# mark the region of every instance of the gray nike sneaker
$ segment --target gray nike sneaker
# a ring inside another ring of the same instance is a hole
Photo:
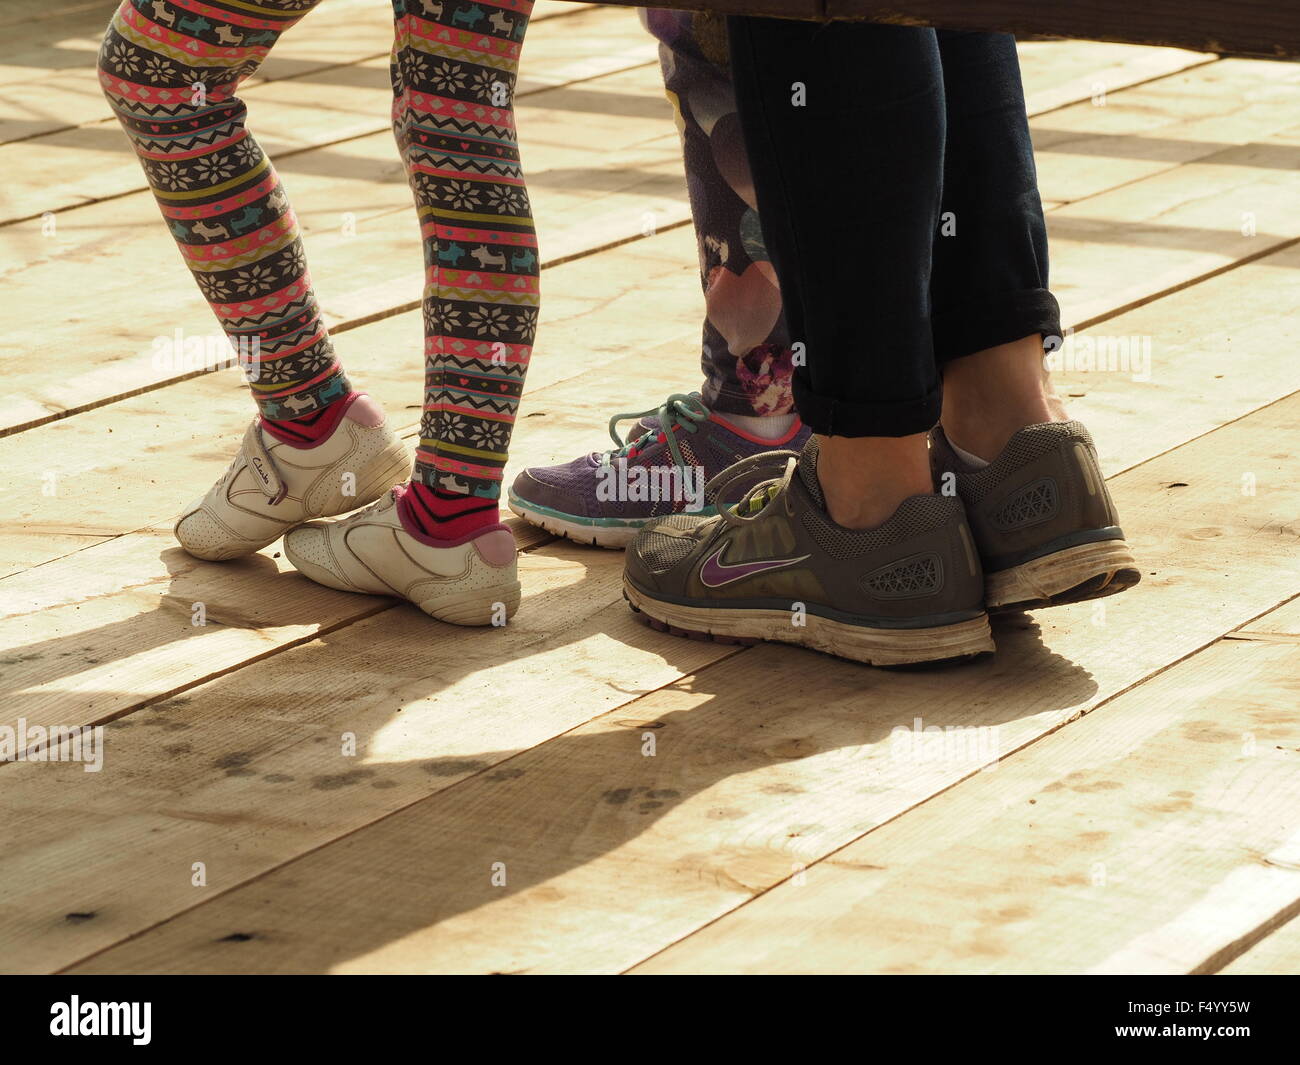
[[[991,610],[1034,609],[1108,596],[1137,584],[1141,576],[1118,522],[1118,516],[1104,480],[1090,433],[1080,422],[1034,424],[1017,432],[997,458],[981,469],[971,468],[954,452],[941,428],[935,427],[930,437],[932,466],[939,491],[954,490],[964,504],[985,573],[987,606]]]
[[[760,465],[777,475],[755,483],[738,503],[709,517],[676,514],[655,520],[641,531],[626,552],[624,588],[629,604],[658,629],[730,642],[785,641],[868,664],[891,666],[969,657],[994,650],[983,599],[983,575],[959,498],[920,494],[904,500],[892,517],[876,529],[861,532],[840,527],[827,514],[816,473],[817,441],[812,438],[801,452],[769,452],[741,460],[710,482],[709,491],[726,500],[727,484],[749,480]]]

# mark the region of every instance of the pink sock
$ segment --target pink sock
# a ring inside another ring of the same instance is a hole
[[[365,394],[353,391],[346,395],[309,414],[290,419],[272,419],[262,416],[261,425],[271,435],[283,442],[299,448],[309,448],[331,435],[353,402]]]
[[[442,541],[462,539],[477,530],[499,524],[499,509],[496,501],[474,496],[444,492],[419,482],[412,482],[398,489],[398,510],[401,521],[408,531],[433,540]]]

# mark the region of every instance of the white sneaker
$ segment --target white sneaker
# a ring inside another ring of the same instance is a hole
[[[293,527],[309,519],[345,513],[373,501],[409,475],[411,460],[403,443],[384,420],[372,426],[362,422],[382,416],[373,402],[362,407],[354,403],[329,436],[310,448],[298,448],[278,440],[262,429],[256,417],[245,433],[241,447],[225,474],[206,494],[183,511],[173,526],[176,538],[187,553],[206,560],[224,560],[246,555],[269,545]]]
[[[409,600],[427,614],[444,621],[462,625],[503,625],[517,611],[521,595],[513,533],[503,526],[494,526],[463,542],[440,546],[427,543],[408,533],[399,518],[395,491],[370,506],[336,521],[314,521],[293,530],[285,538],[286,557],[303,575],[327,587],[366,594],[394,595]]]

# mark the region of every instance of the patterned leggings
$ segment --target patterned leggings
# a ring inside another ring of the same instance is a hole
[[[425,256],[424,317],[425,390],[414,479],[442,490],[496,499],[537,324],[539,260],[516,138],[512,105],[518,58],[534,0],[393,0],[396,30],[390,65],[394,94],[392,122],[418,208]],[[180,252],[244,363],[258,408],[269,419],[309,414],[351,390],[324,325],[311,283],[296,218],[272,165],[245,126],[246,107],[235,90],[258,67],[278,38],[321,0],[123,0],[98,53],[101,87],[130,138]]]
[[[705,379],[701,391],[708,405],[721,413],[761,416],[792,411],[793,356],[777,277],[766,250],[732,82],[725,16],[651,8],[642,12],[643,23],[659,41],[663,78],[681,130],[689,196],[697,240],[706,306],[701,361]]]

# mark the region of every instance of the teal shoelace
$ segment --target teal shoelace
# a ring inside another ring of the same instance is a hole
[[[698,394],[671,394],[661,406],[643,411],[618,414],[609,420],[609,434],[617,447],[605,453],[601,461],[609,465],[614,459],[627,456],[629,452],[644,440],[645,436],[625,440],[617,431],[619,423],[630,420],[637,421],[652,414],[656,417],[660,430],[664,434],[671,456],[678,467],[685,470],[686,465],[677,440],[676,430],[680,429],[691,434],[697,432],[700,425],[709,419],[710,411],[703,403]],[[656,430],[652,428],[647,430],[647,435],[653,434]]]

